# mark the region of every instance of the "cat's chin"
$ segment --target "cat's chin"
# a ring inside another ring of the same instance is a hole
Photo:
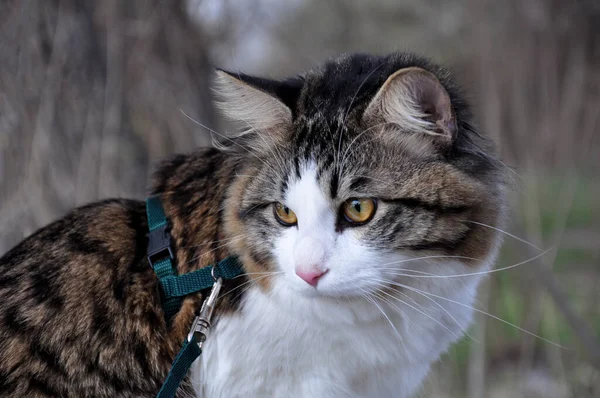
[[[343,295],[338,294],[336,295],[326,291],[320,290],[314,288],[312,289],[294,289],[292,292],[306,298],[321,299],[326,299],[343,297]]]
[[[305,298],[312,298],[316,299],[321,298],[333,297],[329,292],[323,289],[319,289],[318,287],[306,286],[299,286],[296,284],[287,282],[283,288],[287,290],[290,294],[294,295],[298,295]]]
[[[270,292],[263,292],[259,295],[286,311],[292,311],[298,318],[317,319],[321,324],[353,325],[372,322],[379,317],[379,312],[374,310],[373,304],[364,298],[351,292],[333,291],[328,289],[310,288],[302,289],[302,286],[291,286],[290,281],[281,281],[274,283]]]
[[[333,288],[330,286],[321,286],[317,285],[316,287],[294,283],[284,279],[281,284],[281,289],[288,292],[288,294],[308,299],[312,299],[333,300],[338,301],[342,299],[346,300],[351,299],[359,299],[361,296],[354,291],[337,288]]]

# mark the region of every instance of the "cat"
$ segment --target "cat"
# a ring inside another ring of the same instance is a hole
[[[476,131],[469,108],[450,72],[408,52],[382,56],[354,54],[340,56],[295,77],[279,81],[217,70],[215,87],[223,113],[244,128],[222,136],[213,148],[173,157],[162,164],[154,175],[152,194],[159,195],[168,217],[177,270],[182,275],[232,255],[238,256],[246,275],[225,282],[209,338],[178,393],[180,397],[409,397],[417,393],[432,364],[462,335],[472,320],[472,306],[482,275],[493,266],[502,239],[497,231],[505,217],[505,173],[489,142]],[[164,318],[158,281],[146,258],[148,228],[143,201],[112,199],[81,207],[31,235],[0,259],[0,397],[153,397],[158,392],[202,302],[202,294],[189,295],[170,324]]]

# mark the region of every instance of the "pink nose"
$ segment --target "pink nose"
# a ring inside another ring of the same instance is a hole
[[[316,286],[318,282],[318,281],[323,275],[327,273],[328,270],[322,271],[315,269],[314,268],[307,271],[300,269],[296,268],[296,273],[299,277],[312,286]]]

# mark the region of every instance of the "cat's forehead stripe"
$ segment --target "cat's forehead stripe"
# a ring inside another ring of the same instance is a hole
[[[339,167],[336,163],[320,162],[311,159],[302,163],[295,159],[295,165],[296,171],[295,176],[288,175],[284,177],[281,186],[281,194],[285,197],[294,186],[294,184],[298,184],[302,181],[308,179],[313,180],[319,188],[323,194],[328,193],[331,199],[336,199],[341,185]]]
[[[332,199],[334,199],[337,197],[339,188],[339,173],[337,172],[333,172],[331,177],[330,184],[330,194]]]

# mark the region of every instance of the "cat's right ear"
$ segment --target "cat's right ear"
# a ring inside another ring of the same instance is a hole
[[[215,87],[219,100],[215,103],[222,113],[229,119],[242,125],[246,130],[246,134],[251,132],[275,134],[286,130],[292,123],[292,111],[276,94],[278,82],[271,80],[253,77],[241,74],[236,74],[222,70],[216,70]]]
[[[410,67],[399,70],[391,75],[385,82],[366,109],[363,115],[363,121],[368,124],[387,124],[396,126],[406,133],[418,136],[427,137],[438,144],[447,145],[453,141],[457,132],[457,124],[456,117],[449,94],[434,74],[421,68],[415,67]]]

